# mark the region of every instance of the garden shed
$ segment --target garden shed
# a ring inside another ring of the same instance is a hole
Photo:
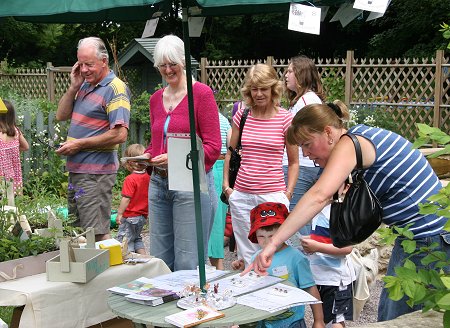
[[[120,76],[123,76],[130,88],[134,97],[139,96],[144,90],[152,94],[159,83],[163,85],[164,81],[158,71],[154,67],[154,49],[156,44],[160,38],[134,38],[118,55],[118,62],[121,72]],[[198,61],[191,56],[192,75],[197,80],[197,72],[199,65]]]

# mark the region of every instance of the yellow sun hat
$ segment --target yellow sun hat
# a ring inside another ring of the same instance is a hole
[[[8,110],[4,102],[3,101],[1,97],[0,100],[0,113],[4,113],[3,114],[8,112]]]

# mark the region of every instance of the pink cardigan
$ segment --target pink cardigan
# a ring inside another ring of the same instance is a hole
[[[196,81],[193,87],[194,106],[196,129],[197,135],[202,139],[205,156],[205,170],[208,172],[214,164],[220,154],[221,146],[221,142],[220,127],[218,113],[218,108],[211,88],[206,85]],[[163,88],[153,94],[150,98],[150,113],[151,135],[150,143],[145,152],[148,153],[153,157],[167,152],[167,147],[164,141],[164,126],[167,116],[171,115],[169,124],[167,130],[168,133],[190,133],[188,103],[187,94],[183,99],[173,110],[170,114],[166,113],[163,104]]]

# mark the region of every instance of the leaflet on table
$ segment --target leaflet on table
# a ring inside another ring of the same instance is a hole
[[[279,282],[284,280],[284,279],[277,277],[266,275],[268,276],[263,276],[259,275],[252,271],[240,277],[240,273],[230,276],[214,281],[214,284],[218,284],[220,291],[230,290],[233,296],[237,296],[263,288],[269,286],[273,285]]]
[[[221,318],[225,316],[225,314],[206,306],[199,306],[187,310],[175,313],[164,318],[165,321],[174,325],[178,327],[188,328],[189,327],[195,326],[201,323],[216,319]]]
[[[163,275],[150,279],[151,283],[156,287],[163,289],[168,289],[177,292],[181,292],[185,288],[187,284],[199,284],[199,277],[198,270],[180,270],[164,275]],[[229,273],[229,271],[217,270],[206,270],[205,274],[206,276],[206,281],[211,281],[223,276]]]
[[[153,287],[151,288],[145,289],[138,292],[130,294],[124,297],[129,301],[146,305],[150,305],[154,306],[158,305],[175,300],[180,298],[176,293],[170,290],[162,289]]]
[[[237,304],[245,305],[260,310],[268,311],[272,313],[295,306],[320,303],[321,302],[308,293],[301,289],[281,283],[279,283],[272,286],[261,289],[237,298]]]
[[[107,290],[115,294],[123,295],[127,295],[139,292],[145,289],[147,289],[153,287],[153,285],[150,278],[142,277],[124,284],[109,288]]]

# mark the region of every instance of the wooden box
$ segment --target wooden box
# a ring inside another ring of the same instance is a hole
[[[15,279],[46,272],[46,261],[58,255],[59,251],[50,252],[39,254],[35,256],[30,256],[10,261],[0,262],[0,282]]]
[[[83,235],[87,235],[87,243],[86,248],[72,248],[71,243],[72,239],[68,239],[60,240],[60,255],[49,260],[46,264],[47,280],[57,282],[74,282],[85,283],[89,281],[99,274],[106,270],[110,265],[110,259],[109,250],[105,249],[95,249],[95,237],[93,228],[89,228]]]
[[[102,272],[109,268],[109,250],[103,250],[84,248],[73,249],[75,261],[68,261],[68,271],[64,269],[64,261],[61,260],[61,255],[55,257],[47,261],[46,269],[47,273],[47,281],[66,282],[73,282],[86,283]]]

